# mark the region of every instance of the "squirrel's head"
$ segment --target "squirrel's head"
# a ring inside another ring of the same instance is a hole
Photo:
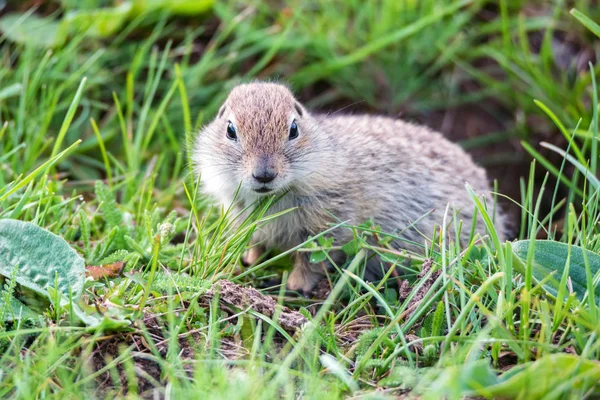
[[[293,188],[296,184],[313,171],[315,163],[315,144],[316,123],[287,87],[274,83],[250,83],[236,86],[231,92],[214,120],[203,129],[198,135],[194,150],[194,159],[197,172],[201,174],[202,184],[208,192],[218,195],[223,191],[231,192],[240,187],[241,193],[262,194],[272,194]]]

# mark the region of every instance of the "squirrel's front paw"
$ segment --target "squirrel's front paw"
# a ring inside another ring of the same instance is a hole
[[[293,269],[289,276],[287,283],[287,288],[292,291],[296,291],[300,293],[305,296],[308,296],[314,288],[322,276],[322,274],[316,272],[309,269],[304,266],[296,265]]]
[[[242,259],[242,264],[245,266],[249,266],[255,264],[262,255],[264,252],[264,248],[261,246],[254,246],[249,249],[243,254]]]

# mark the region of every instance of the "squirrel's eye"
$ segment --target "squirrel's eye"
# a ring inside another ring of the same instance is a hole
[[[227,131],[226,134],[227,138],[231,140],[235,140],[237,139],[237,135],[236,130],[232,122],[229,122],[227,127]]]
[[[294,120],[291,125],[290,128],[289,135],[289,139],[292,140],[297,138],[299,134],[298,129],[298,127],[296,121]]]

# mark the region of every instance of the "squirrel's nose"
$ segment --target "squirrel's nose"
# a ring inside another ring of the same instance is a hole
[[[253,178],[258,182],[264,184],[268,183],[274,180],[277,175],[277,171],[270,157],[266,156],[263,156],[259,158],[254,166],[254,170],[252,174]]]
[[[277,175],[277,173],[273,171],[266,168],[265,169],[261,169],[256,171],[254,171],[252,175],[255,180],[261,183],[265,183],[265,184],[273,181]]]

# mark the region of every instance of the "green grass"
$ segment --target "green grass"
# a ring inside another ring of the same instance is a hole
[[[493,211],[472,193],[473,205],[484,218],[489,234],[463,247],[445,229],[461,225],[450,209],[422,254],[399,255],[386,246],[387,235],[371,224],[347,228],[355,231],[350,260],[330,277],[332,289],[325,300],[288,297],[279,286],[262,291],[306,317],[309,323],[296,332],[287,332],[271,317],[225,304],[205,294],[212,284],[223,278],[245,286],[263,287],[290,268],[286,254],[264,259],[248,269],[239,264],[253,231],[268,221],[265,204],[239,225],[232,210],[218,209],[198,193],[199,182],[190,174],[188,149],[197,128],[214,116],[229,88],[242,80],[277,78],[288,80],[310,107],[334,111],[354,103],[357,109],[425,120],[439,112],[486,103],[489,118],[502,122],[502,130],[464,143],[471,148],[504,141],[519,142],[536,160],[520,182],[518,237],[525,240],[542,236],[599,254],[598,119],[597,65],[562,65],[551,37],[569,34],[581,49],[594,49],[598,42],[592,21],[600,17],[592,2],[578,1],[572,17],[565,2],[409,1],[366,2],[350,0],[330,2],[292,1],[286,8],[274,9],[263,2],[218,2],[205,16],[185,18],[152,12],[135,15],[111,38],[94,38],[84,32],[73,33],[66,44],[49,49],[38,43],[20,43],[8,34],[0,38],[0,217],[30,221],[64,238],[92,267],[125,262],[121,276],[87,281],[84,294],[75,305],[103,322],[90,327],[58,298],[40,301],[6,277],[0,292],[0,316],[8,315],[10,293],[18,296],[39,314],[36,318],[0,322],[0,398],[93,398],[128,397],[291,398],[393,397],[411,391],[426,398],[476,396],[522,398],[581,398],[599,392],[600,312],[594,294],[599,278],[585,261],[586,297],[568,294],[568,271],[554,277],[561,283],[556,295],[546,289],[549,281],[535,275],[534,250],[519,263],[511,245],[497,240]],[[360,277],[366,250],[408,267],[409,294],[403,299],[385,280],[375,286]],[[298,249],[327,259],[330,246],[326,232]],[[52,10],[76,10],[78,2],[64,1],[32,12],[56,20],[65,16]],[[376,249],[366,239],[374,234],[383,239]],[[89,0],[78,6],[94,10],[100,2]],[[533,17],[523,11],[525,5],[541,11]]]

